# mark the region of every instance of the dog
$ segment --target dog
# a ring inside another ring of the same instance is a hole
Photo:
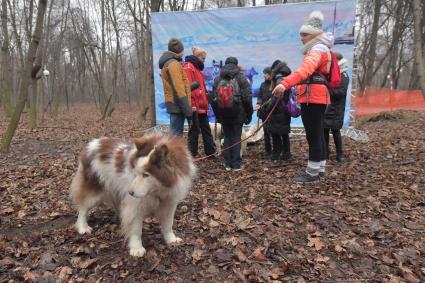
[[[224,134],[221,123],[209,123],[214,143],[218,152],[220,152],[222,149],[224,142]],[[247,133],[244,128],[242,128],[241,143],[241,148],[240,153],[241,157],[247,154],[247,142],[248,144],[247,137]]]
[[[196,168],[190,155],[185,141],[180,138],[163,135],[151,135],[137,138],[130,142],[119,139],[105,137],[93,140],[88,143],[80,157],[78,168],[70,187],[70,194],[74,204],[78,207],[78,216],[75,226],[79,234],[91,233],[92,229],[87,222],[87,214],[91,208],[103,201],[108,203],[119,212],[122,231],[128,243],[130,256],[142,257],[146,251],[141,242],[143,219],[154,215],[160,222],[162,234],[166,243],[171,244],[179,243],[183,240],[176,236],[172,229],[175,211],[178,204],[188,193],[196,174]]]

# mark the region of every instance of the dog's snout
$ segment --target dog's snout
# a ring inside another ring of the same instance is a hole
[[[134,196],[134,191],[129,191],[129,194],[132,196]]]

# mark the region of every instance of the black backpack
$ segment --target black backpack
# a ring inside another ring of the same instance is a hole
[[[214,95],[213,102],[216,108],[223,116],[227,117],[236,116],[239,112],[241,108],[242,97],[240,88],[238,83],[236,77],[232,78],[221,78],[218,84],[216,91]]]

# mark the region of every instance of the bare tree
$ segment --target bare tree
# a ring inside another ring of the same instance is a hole
[[[424,20],[423,21],[424,15],[424,8],[419,0],[413,0],[414,21],[415,47],[415,63],[420,85],[422,91],[422,95],[423,95],[425,99],[425,64],[424,60],[423,39],[424,28],[421,24]]]
[[[32,73],[33,73],[33,64],[35,56],[37,51],[38,45],[41,39],[43,31],[44,15],[46,10],[47,0],[39,0],[38,5],[35,29],[31,40],[26,58],[24,72],[22,73],[22,77],[20,85],[20,91],[17,104],[12,115],[11,119],[9,123],[6,131],[0,142],[0,152],[8,152],[10,147],[11,142],[17,128],[21,115],[26,103],[28,95],[28,88]]]
[[[0,92],[4,95],[0,98],[3,100],[3,107],[8,118],[12,115],[12,106],[11,102],[12,90],[12,79],[11,75],[12,71],[11,65],[10,50],[10,42],[8,29],[7,22],[7,4],[6,0],[2,0],[1,24],[2,28],[3,36],[3,43],[1,47],[0,61],[0,65],[5,70],[0,73]]]

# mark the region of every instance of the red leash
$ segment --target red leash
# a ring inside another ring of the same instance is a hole
[[[225,148],[218,152],[202,157],[194,159],[193,161],[196,162],[207,159],[213,156],[218,155],[218,156],[222,154],[225,151],[238,145],[252,137],[256,135],[259,130],[263,127],[266,122],[267,122],[271,115],[274,111],[281,99],[278,99],[274,105],[270,112],[264,121],[259,125],[258,129],[254,131],[251,135],[242,140],[241,141],[234,144]]]

